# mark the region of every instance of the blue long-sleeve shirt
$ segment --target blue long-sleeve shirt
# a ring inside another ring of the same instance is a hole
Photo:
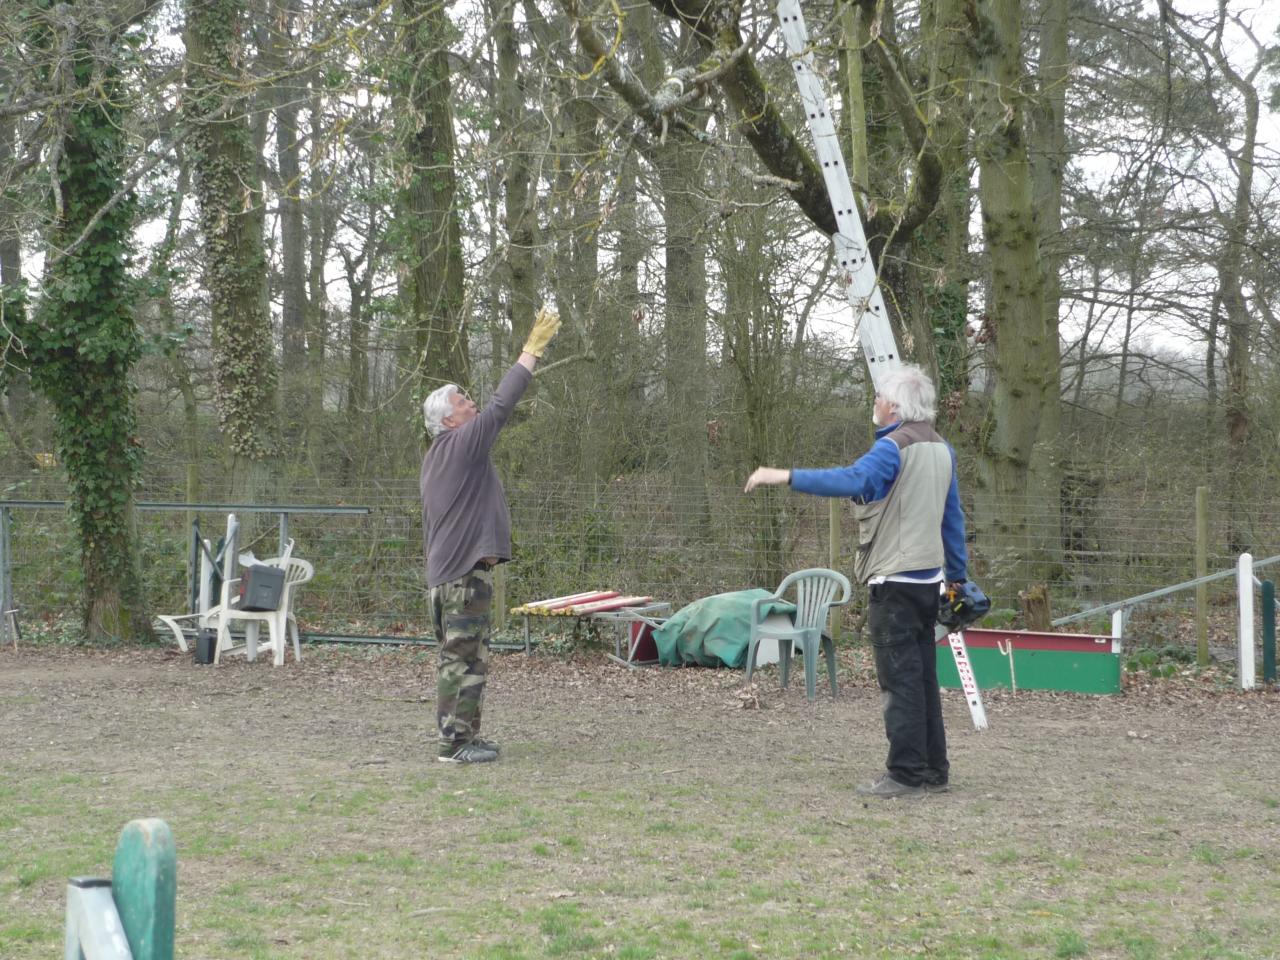
[[[820,469],[792,469],[790,487],[799,492],[820,496],[849,498],[861,503],[875,502],[887,496],[901,469],[901,456],[898,446],[888,437],[901,423],[893,423],[876,431],[876,439],[869,451],[849,466]],[[964,514],[960,501],[954,451],[948,444],[952,459],[952,476],[945,503],[941,528],[944,549],[945,577],[949,582],[966,579],[967,563]],[[941,570],[935,568],[931,570],[901,571],[902,575],[916,579],[927,580],[935,578]]]

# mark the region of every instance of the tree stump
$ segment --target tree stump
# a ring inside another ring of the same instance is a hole
[[[1024,622],[1028,630],[1040,632],[1047,632],[1051,630],[1051,623],[1050,598],[1047,584],[1033,584],[1028,590],[1019,592],[1019,601]]]

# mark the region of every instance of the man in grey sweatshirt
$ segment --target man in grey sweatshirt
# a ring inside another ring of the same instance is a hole
[[[425,557],[433,628],[439,647],[437,710],[440,761],[459,763],[489,762],[498,758],[498,745],[479,736],[489,655],[493,567],[511,559],[511,520],[503,488],[489,453],[531,380],[534,367],[561,324],[555,312],[541,310],[516,363],[509,369],[483,411],[452,383],[430,393],[423,405],[424,423],[434,439],[422,463],[420,478]]]

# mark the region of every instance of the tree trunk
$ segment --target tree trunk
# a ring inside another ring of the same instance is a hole
[[[1206,403],[1209,411],[1215,411],[1219,401],[1219,394],[1217,378],[1218,354],[1218,345],[1222,320],[1222,299],[1220,290],[1215,292],[1209,315],[1209,324],[1206,333],[1206,356],[1205,363]]]
[[[706,483],[708,470],[707,403],[707,300],[704,201],[696,186],[701,182],[698,161],[700,148],[674,141],[661,150],[657,162],[666,228],[664,249],[666,308],[664,331],[668,453],[675,490],[676,516],[680,529],[693,539],[707,530],[710,516]]]
[[[641,442],[638,438],[644,401],[643,357],[640,350],[642,326],[646,318],[645,302],[639,287],[639,268],[649,247],[641,221],[639,157],[632,149],[624,155],[618,177],[612,223],[616,231],[616,275],[612,284],[612,295],[599,314],[608,325],[604,330],[597,325],[593,337],[605,400],[613,426],[602,454],[610,476],[634,461]]]
[[[1261,46],[1248,74],[1241,74],[1232,63],[1222,43],[1229,11],[1226,0],[1218,0],[1215,29],[1200,37],[1190,35],[1182,26],[1178,14],[1169,8],[1168,0],[1161,0],[1162,22],[1167,23],[1195,53],[1207,57],[1244,103],[1244,114],[1240,126],[1225,134],[1220,146],[1233,161],[1236,181],[1232,207],[1222,218],[1225,236],[1215,263],[1218,279],[1214,306],[1220,305],[1226,327],[1225,386],[1225,427],[1229,445],[1227,499],[1232,505],[1229,521],[1228,548],[1233,554],[1250,549],[1252,538],[1239,502],[1250,493],[1245,466],[1250,459],[1250,419],[1248,407],[1249,355],[1253,327],[1245,301],[1242,276],[1245,253],[1251,243],[1250,226],[1255,213],[1252,192],[1255,169],[1260,103],[1255,81],[1272,56]],[[1219,312],[1214,310],[1208,361],[1213,364]],[[1240,138],[1240,147],[1233,150],[1227,136]]]
[[[1046,0],[1042,12],[1039,49],[1038,99],[1032,126],[1034,156],[1032,160],[1034,210],[1038,216],[1043,307],[1044,344],[1040,356],[1045,378],[1039,424],[1029,465],[1031,502],[1055,506],[1061,498],[1062,480],[1060,435],[1061,429],[1062,368],[1059,323],[1062,296],[1061,272],[1065,261],[1062,212],[1065,169],[1069,159],[1065,120],[1067,91],[1070,81],[1069,0]],[[1032,526],[1033,540],[1028,546],[1038,565],[1032,575],[1053,581],[1062,573],[1062,511],[1052,506]]]
[[[185,112],[192,129],[190,154],[206,256],[205,273],[212,317],[216,404],[225,445],[232,458],[233,496],[254,496],[261,488],[275,450],[277,369],[273,357],[273,340],[266,300],[266,259],[263,238],[263,208],[252,131],[245,115],[242,52],[246,22],[244,0],[188,0],[184,38],[187,50]]]
[[[179,148],[176,153],[177,169],[176,189],[172,198],[163,239],[155,251],[149,269],[151,282],[161,293],[154,305],[160,330],[171,330],[177,327],[171,277],[172,260],[178,245],[182,223],[182,212],[190,187],[190,165],[186,152]],[[188,477],[188,502],[199,502],[200,465],[206,456],[205,444],[200,427],[197,400],[189,362],[183,352],[175,350],[171,356],[168,366],[182,401],[182,413],[184,456]]]
[[[23,325],[26,319],[25,282],[23,277],[20,215],[23,205],[11,190],[0,191],[0,317],[6,329],[13,330]],[[34,463],[34,457],[22,427],[26,419],[31,399],[29,375],[25,370],[11,369],[0,373],[0,413],[5,431],[19,456],[29,466]],[[15,118],[11,116],[0,117],[0,171],[10,171],[15,163]],[[0,347],[0,363],[7,363],[4,347]],[[0,81],[6,79],[6,71],[0,66]]]
[[[281,237],[281,335],[282,407],[289,432],[295,436],[300,433],[309,410],[307,385],[311,378],[307,369],[306,342],[308,303],[307,293],[306,234],[298,125],[299,106],[307,92],[288,65],[299,0],[270,0],[268,38],[264,59],[274,77],[275,149],[279,177],[278,196]]]
[[[730,430],[741,453],[732,459],[734,479],[748,475],[753,468],[762,464],[794,462],[794,432],[786,428],[779,405],[787,392],[785,366],[794,366],[797,358],[785,346],[789,320],[771,314],[768,292],[771,278],[763,242],[769,226],[758,214],[742,212],[724,223],[719,264],[725,285],[723,334],[728,364],[733,373],[734,408],[742,411],[745,423]],[[786,575],[785,490],[765,488],[766,503],[750,510],[744,519],[753,532],[747,583],[772,587]]]
[[[397,179],[401,187],[397,217],[403,255],[407,261],[407,309],[417,357],[417,390],[423,395],[446,381],[468,387],[470,364],[464,313],[464,282],[460,224],[456,204],[455,140],[450,100],[448,39],[452,32],[445,5],[431,0],[396,0],[400,32],[398,62],[393,65],[393,88],[397,102],[399,149]]]
[[[22,274],[22,225],[19,220],[23,204],[10,188],[0,192],[0,320],[8,330],[19,329],[27,320],[26,283]],[[0,422],[19,456],[30,467],[36,460],[23,429],[31,404],[31,379],[26,371],[10,365],[6,353],[9,344],[0,344],[0,363],[7,368],[0,371]],[[12,116],[0,116],[0,170],[13,170],[17,160],[14,151],[17,120]],[[0,87],[8,84],[8,70],[0,66]]]
[[[306,401],[309,411],[318,412],[322,409],[327,345],[329,304],[325,274],[325,266],[334,232],[334,220],[327,202],[326,173],[324,166],[313,155],[310,180],[310,198],[305,205],[308,258],[305,337],[307,352],[305,363],[307,371]],[[317,88],[312,89],[310,103],[311,149],[316,152],[328,133],[321,94]]]
[[[1052,628],[1051,600],[1048,585],[1044,583],[1036,583],[1024,591],[1019,591],[1019,601],[1025,629],[1038,632],[1049,632]]]
[[[525,136],[526,93],[514,15],[514,5],[495,5],[494,26],[498,79],[496,102],[498,126],[497,135],[502,167],[505,218],[507,230],[506,249],[503,258],[508,276],[508,327],[510,331],[510,351],[494,349],[495,365],[500,367],[515,359],[515,353],[528,336],[539,302],[537,278],[534,261],[538,225],[534,205],[536,195],[530,188],[530,165]]]
[[[1084,387],[1087,375],[1089,338],[1094,328],[1097,312],[1097,305],[1101,283],[1101,264],[1095,257],[1092,262],[1092,282],[1086,316],[1080,340],[1077,363],[1072,390],[1073,429],[1074,431],[1075,412],[1082,408]]]
[[[1251,459],[1251,436],[1248,396],[1252,323],[1245,302],[1242,278],[1243,255],[1249,241],[1255,149],[1259,117],[1259,97],[1252,85],[1235,76],[1233,83],[1244,99],[1246,107],[1242,133],[1243,143],[1236,157],[1237,177],[1236,191],[1226,239],[1218,262],[1219,290],[1226,319],[1227,346],[1225,359],[1226,393],[1224,406],[1226,433],[1230,445],[1227,498],[1231,504],[1228,541],[1230,553],[1239,553],[1251,549],[1253,538],[1243,501],[1254,491],[1247,466]]]
[[[993,511],[983,518],[991,572],[997,579],[1028,574],[1017,567],[1033,553],[1028,534],[1029,484],[1032,455],[1049,396],[1058,388],[1058,346],[1046,326],[1044,279],[1039,257],[1039,236],[1023,119],[1023,95],[1021,87],[1021,5],[1019,0],[977,0],[974,37],[978,56],[977,82],[974,86],[975,136],[984,235],[990,259],[991,279],[987,310],[995,336],[993,406],[980,457],[980,478]]]
[[[346,280],[351,304],[348,331],[348,382],[346,409],[350,424],[357,432],[368,416],[369,388],[369,331],[372,318],[370,311],[374,278],[377,268],[377,237],[381,228],[371,199],[364,237],[364,248],[358,260],[344,256]]]
[[[924,277],[920,335],[929,337],[935,347],[921,358],[930,360],[942,410],[958,411],[969,386],[967,329],[970,274],[968,247],[971,195],[969,180],[969,130],[971,115],[968,96],[968,80],[973,70],[973,48],[966,35],[967,22],[963,0],[930,0],[922,5],[922,34],[926,39],[929,61],[929,87],[925,110],[933,120],[931,131],[937,147],[943,178],[936,212],[922,227],[912,245],[911,260],[934,274]]]
[[[373,321],[373,283],[378,270],[379,240],[382,229],[378,214],[377,201],[371,197],[367,201],[367,217],[363,226],[363,249],[357,257],[352,257],[343,246],[338,246],[345,264],[344,272],[349,294],[347,357],[347,387],[345,401],[346,441],[342,455],[343,476],[350,482],[357,464],[368,465],[375,438],[371,436],[370,381],[370,332]],[[373,416],[373,433],[377,431],[379,418]]]
[[[1138,291],[1140,283],[1142,233],[1135,231],[1135,235],[1131,241],[1132,245],[1128,265],[1129,286],[1126,293],[1123,328],[1120,345],[1120,354],[1116,390],[1115,408],[1117,416],[1122,416],[1125,400],[1126,382],[1128,378],[1134,319],[1136,311]]]
[[[841,74],[840,91],[842,99],[841,123],[843,138],[849,145],[848,168],[850,178],[859,206],[860,215],[865,216],[865,193],[870,187],[868,147],[868,114],[864,84],[863,48],[869,41],[869,31],[860,7],[855,2],[843,2],[841,9],[841,39],[843,47],[839,63]]]
[[[103,215],[72,253],[50,258],[34,325],[20,331],[31,365],[33,384],[53,405],[59,456],[69,477],[71,517],[78,531],[83,575],[83,622],[87,638],[138,640],[150,635],[150,617],[141,591],[132,503],[141,472],[141,446],[138,440],[132,368],[142,351],[132,307],[133,288],[128,275],[135,206],[126,199]],[[62,132],[55,187],[62,201],[48,237],[50,251],[65,251],[89,228],[92,219],[123,186],[127,95],[114,62],[98,65],[86,39],[73,45],[63,79],[70,102],[77,103]]]
[[[591,352],[598,327],[607,326],[598,319],[600,195],[599,140],[594,127],[599,115],[582,91],[566,91],[566,105],[560,110],[556,125],[558,174],[556,181],[559,215],[555,275],[556,300],[568,324],[558,338],[558,350]],[[598,481],[609,472],[604,452],[614,421],[614,412],[592,401],[603,388],[600,369],[593,365],[581,367],[571,382],[564,382],[574,409],[581,411],[577,435],[577,475],[587,488],[596,491]]]

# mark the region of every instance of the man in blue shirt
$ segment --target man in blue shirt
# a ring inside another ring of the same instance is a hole
[[[853,499],[859,528],[859,545],[854,567],[856,579],[869,585],[868,630],[875,654],[877,677],[883,694],[885,731],[890,745],[884,775],[857,790],[858,794],[886,798],[918,796],[948,789],[949,768],[936,667],[935,626],[943,582],[964,582],[967,564],[964,519],[959,497],[954,451],[933,429],[937,391],[920,368],[906,365],[886,377],[873,403],[877,438],[869,451],[850,466],[822,469],[758,468],[746,482],[747,492],[761,485],[786,484],[800,493]]]

